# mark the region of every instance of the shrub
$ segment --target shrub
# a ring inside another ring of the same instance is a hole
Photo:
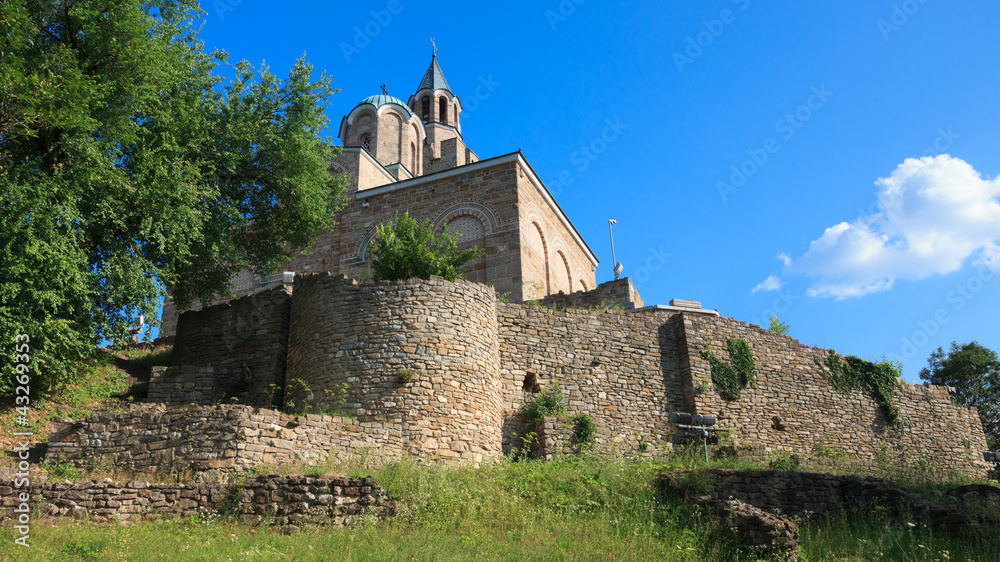
[[[853,390],[863,390],[879,404],[889,424],[895,427],[900,425],[899,411],[893,400],[893,395],[898,379],[901,375],[901,365],[885,359],[877,364],[854,356],[848,356],[841,361],[841,357],[831,349],[825,361],[813,359],[820,368],[823,375],[834,388],[842,392],[849,392]]]
[[[587,414],[580,414],[573,417],[574,427],[574,439],[577,444],[585,446],[595,443],[596,430],[596,426],[592,418]]]
[[[376,236],[371,243],[371,253],[372,273],[374,280],[404,280],[412,278],[428,279],[434,275],[453,281],[460,275],[459,269],[467,263],[482,256],[483,252],[477,247],[460,251],[457,246],[457,236],[450,235],[447,224],[441,236],[435,237],[433,233],[433,226],[428,218],[420,224],[406,212],[402,216],[396,215],[395,224],[379,225]]]
[[[700,350],[701,354],[710,363],[711,377],[713,382],[720,395],[726,400],[732,401],[739,398],[743,387],[755,387],[757,371],[752,352],[745,340],[737,339],[728,339],[726,345],[729,352],[732,364],[724,362],[716,357],[709,348],[708,340]]]
[[[397,372],[397,377],[400,382],[407,383],[413,380],[415,376],[414,371],[407,369],[399,369]]]
[[[543,388],[531,401],[526,403],[522,402],[523,411],[525,415],[526,422],[531,424],[547,416],[556,416],[564,414],[566,410],[566,402],[564,394],[557,380],[548,387]]]

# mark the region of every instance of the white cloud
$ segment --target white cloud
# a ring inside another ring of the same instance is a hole
[[[778,254],[776,259],[780,260],[784,266],[788,266],[793,262],[791,257],[788,253],[782,252]]]
[[[976,256],[974,263],[1000,271],[1000,180],[984,178],[967,162],[947,155],[905,160],[889,177],[878,179],[878,213],[828,227],[821,237],[813,241],[805,254],[786,263],[786,273],[802,274],[814,278],[813,286],[806,292],[811,296],[845,299],[891,289],[897,278],[915,280],[951,273],[961,268],[969,256]]]
[[[784,284],[778,277],[773,274],[771,274],[763,281],[756,286],[750,293],[754,294],[760,291],[778,291]]]

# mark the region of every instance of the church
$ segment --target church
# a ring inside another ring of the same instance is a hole
[[[308,252],[297,252],[282,269],[262,279],[245,270],[233,280],[233,297],[220,298],[213,305],[279,285],[289,272],[331,272],[362,278],[369,269],[369,248],[379,226],[392,222],[397,214],[407,212],[419,221],[430,219],[437,235],[447,226],[451,234],[459,234],[459,248],[478,246],[485,252],[482,258],[465,266],[465,279],[490,285],[512,302],[533,300],[560,293],[594,290],[597,258],[520,151],[481,160],[464,142],[461,123],[462,102],[449,86],[435,53],[417,88],[405,103],[386,92],[365,98],[343,117],[339,130],[342,153],[331,162],[330,172],[349,176],[345,205],[337,214],[334,228],[315,239]],[[168,297],[164,305],[160,336],[174,336],[179,312]]]

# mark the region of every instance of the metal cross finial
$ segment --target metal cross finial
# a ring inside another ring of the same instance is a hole
[[[388,95],[386,84],[382,83],[384,84],[380,85],[384,95]]]
[[[433,54],[434,57],[436,57],[437,48],[436,47],[435,38],[432,37],[430,40],[432,44]]]

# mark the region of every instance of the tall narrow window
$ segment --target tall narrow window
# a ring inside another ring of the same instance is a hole
[[[371,139],[370,135],[364,135],[362,139],[362,146],[365,150],[370,152],[371,148]]]
[[[441,123],[448,124],[448,105],[446,97],[441,97],[439,105],[439,119]]]
[[[411,168],[410,172],[414,175],[418,174],[417,173],[416,162],[416,148],[415,144],[411,142]]]
[[[424,122],[430,121],[430,98],[425,96],[421,101],[422,114],[422,118]]]

